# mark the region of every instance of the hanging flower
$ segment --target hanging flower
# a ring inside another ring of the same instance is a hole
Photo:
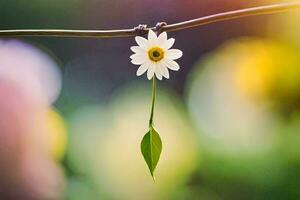
[[[148,40],[142,37],[138,36],[134,37],[136,41],[139,46],[132,46],[131,49],[134,53],[134,54],[130,56],[132,63],[136,65],[140,65],[137,71],[136,75],[139,76],[143,74],[147,71],[147,78],[150,80],[155,75],[157,79],[162,80],[163,77],[169,79],[169,69],[171,70],[178,71],[180,67],[179,67],[178,63],[173,60],[179,59],[183,55],[182,51],[177,49],[170,49],[173,45],[176,39],[172,38],[168,39],[166,31],[162,33],[158,36],[151,30],[149,30],[148,35]]]
[[[139,36],[135,37],[138,46],[132,46],[131,49],[134,53],[134,54],[130,56],[132,63],[136,65],[140,65],[137,71],[137,76],[144,74],[147,70],[147,78],[153,80],[152,89],[152,101],[151,112],[149,122],[149,130],[144,136],[141,142],[141,151],[143,156],[150,171],[151,175],[154,180],[154,172],[158,163],[162,149],[162,142],[159,134],[154,127],[154,111],[156,95],[156,78],[160,80],[164,77],[168,79],[169,77],[169,69],[176,71],[180,68],[177,62],[173,61],[179,58],[183,55],[182,51],[177,49],[170,49],[173,45],[176,39],[172,38],[168,39],[166,31],[157,36],[155,32],[150,29],[148,33],[148,40],[144,38]]]

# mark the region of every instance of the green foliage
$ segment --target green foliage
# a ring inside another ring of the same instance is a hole
[[[146,162],[149,168],[151,175],[153,178],[154,180],[154,171],[156,167],[159,160],[162,149],[162,142],[160,137],[157,131],[152,127],[150,127],[150,129],[145,135],[142,140],[141,145],[141,151]]]

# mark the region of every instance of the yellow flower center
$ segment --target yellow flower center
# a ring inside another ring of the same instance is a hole
[[[153,47],[149,49],[148,52],[148,56],[151,61],[157,62],[163,59],[164,57],[164,50],[162,48],[158,47]]]

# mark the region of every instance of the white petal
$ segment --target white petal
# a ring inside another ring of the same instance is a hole
[[[161,43],[161,47],[165,49],[166,50],[170,49],[173,45],[175,41],[175,39],[173,38],[171,38],[167,40],[162,44]]]
[[[149,45],[148,40],[142,37],[138,36],[137,37],[136,35],[135,40],[139,46],[143,49],[147,49]]]
[[[149,43],[153,44],[157,43],[157,36],[155,32],[150,29],[148,33],[148,39]]]
[[[162,75],[166,78],[169,79],[169,72],[167,67],[162,65],[161,68]]]
[[[138,69],[136,73],[137,76],[139,76],[143,74],[147,71],[148,67],[147,63],[145,63],[141,65]]]
[[[130,58],[130,59],[134,59],[136,57],[140,57],[144,55],[140,53],[135,53],[131,55]]]
[[[155,74],[158,80],[162,80],[162,76],[160,72],[156,71]]]
[[[169,49],[171,50],[167,50],[166,53],[166,57],[173,60],[177,59],[181,57],[182,57],[183,53],[181,50],[177,49]]]
[[[133,51],[135,53],[144,53],[145,51],[145,50],[138,46],[133,46],[130,48],[132,52]]]
[[[131,63],[135,65],[140,65],[144,63],[137,60],[131,60]]]
[[[176,71],[178,71],[180,67],[179,67],[178,63],[172,60],[168,59],[166,59],[165,62],[166,66],[170,69]]]
[[[147,61],[147,57],[145,55],[141,54],[133,54],[133,55],[129,57],[132,59],[131,62],[136,65],[140,65],[146,62]]]
[[[153,78],[155,70],[155,66],[151,65],[148,67],[147,76],[147,78],[150,80]]]
[[[164,44],[167,40],[167,33],[166,32],[162,32],[158,37],[157,41],[158,39],[158,45]]]
[[[147,54],[143,53],[137,53],[130,56],[131,59],[144,59],[146,62],[147,58]]]
[[[157,78],[157,79],[162,80],[162,79],[161,64],[157,63],[155,67],[155,74]]]

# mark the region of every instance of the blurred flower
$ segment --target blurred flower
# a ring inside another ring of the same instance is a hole
[[[270,103],[281,111],[289,112],[300,107],[299,101],[300,99],[300,66],[299,51],[283,43],[271,41],[266,41],[250,40],[241,43],[235,47],[238,52],[239,50],[239,59],[237,59],[235,64],[236,68],[235,80],[239,90],[245,95],[255,101],[260,102]]]
[[[48,56],[32,46],[15,40],[10,40],[6,41],[0,41],[0,143],[0,199],[19,199],[30,200],[51,199],[55,200],[60,199],[64,188],[64,178],[62,170],[60,166],[55,159],[61,158],[64,152],[65,134],[63,127],[63,120],[51,111],[50,106],[58,96],[61,84],[60,75],[56,65]]]
[[[167,33],[165,32],[161,33],[158,37],[152,30],[149,30],[148,36],[148,40],[144,38],[139,36],[135,37],[136,42],[140,46],[134,46],[130,48],[135,54],[129,57],[132,59],[131,62],[136,65],[141,65],[137,71],[137,76],[141,75],[147,71],[147,77],[150,81],[154,75],[160,80],[162,80],[162,77],[169,78],[169,73],[168,69],[175,70],[175,71],[179,70],[179,66],[177,62],[174,61],[182,56],[182,51],[177,49],[170,49],[173,45],[175,41],[175,38],[167,39]]]
[[[252,60],[256,58],[257,49],[251,49],[251,41],[238,41],[226,44],[202,60],[196,66],[195,70],[191,72],[188,97],[188,102],[189,108],[198,128],[202,131],[200,133],[221,144],[212,146],[208,144],[208,148],[217,149],[224,153],[223,148],[226,148],[226,153],[241,154],[245,152],[256,154],[261,151],[268,150],[272,145],[272,136],[265,132],[273,125],[273,119],[271,115],[267,113],[262,105],[258,106],[256,102],[243,92],[240,82],[245,80],[240,77],[241,64],[245,59]],[[245,75],[246,80],[258,80],[258,75],[253,75],[248,72],[243,74]],[[255,65],[249,65],[254,69],[258,66]],[[249,87],[253,88],[254,84],[249,83]],[[255,87],[261,89],[261,84]],[[266,136],[269,140],[264,140]]]
[[[44,145],[48,146],[49,137],[45,134],[48,130],[44,123],[40,123],[39,118],[44,118],[45,107],[38,104],[22,90],[12,82],[1,78],[0,91],[0,112],[2,113],[0,117],[0,160],[0,199],[21,199],[28,200],[53,199],[59,199],[63,189],[63,174],[60,168],[49,155],[43,151]]]
[[[52,103],[57,99],[61,89],[61,74],[57,65],[48,55],[36,48],[28,44],[15,40],[0,40],[0,79],[5,78],[6,80],[10,80],[16,84],[18,84],[21,90],[34,97],[33,99],[39,103],[44,103],[48,105]]]
[[[284,45],[274,42],[255,39],[240,39],[225,44],[199,62],[191,73],[188,91],[188,106],[193,120],[199,131],[203,150],[205,154],[203,162],[207,169],[206,174],[214,173],[229,177],[235,177],[259,185],[271,187],[279,183],[284,175],[284,170],[287,165],[283,157],[277,152],[278,146],[277,124],[278,120],[278,110],[270,106],[272,102],[282,106],[300,93],[294,92],[299,90],[298,77],[299,62],[294,51]]]

